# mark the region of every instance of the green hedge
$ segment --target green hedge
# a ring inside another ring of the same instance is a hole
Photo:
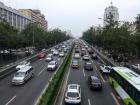
[[[69,51],[65,58],[64,59],[64,60],[60,67],[56,73],[57,74],[53,75],[53,77],[51,81],[49,81],[49,85],[47,89],[43,95],[41,100],[40,101],[38,105],[52,105],[54,101],[54,99],[59,88],[60,84],[62,80],[62,78],[65,72],[67,66],[70,60],[72,53],[73,49],[73,45],[72,47]]]

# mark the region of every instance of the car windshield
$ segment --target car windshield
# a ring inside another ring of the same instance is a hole
[[[24,77],[25,76],[25,72],[18,72],[14,75],[17,77]]]
[[[97,78],[93,78],[93,83],[100,83],[100,80]]]
[[[73,61],[72,63],[74,64],[78,64],[78,61]]]
[[[54,62],[50,62],[49,65],[55,65],[55,63]]]
[[[67,95],[69,97],[78,97],[80,95],[78,93],[74,92],[68,92]]]
[[[109,67],[105,67],[106,70],[110,70],[110,68]]]

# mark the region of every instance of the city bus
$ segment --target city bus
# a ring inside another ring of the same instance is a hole
[[[112,67],[112,69],[110,73],[109,80],[109,81],[112,86],[116,91],[123,101],[125,105],[140,105],[140,75],[136,73],[128,68],[124,67]]]

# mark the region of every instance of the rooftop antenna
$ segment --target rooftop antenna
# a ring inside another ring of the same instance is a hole
[[[9,0],[9,7],[11,7],[11,0]]]
[[[113,6],[113,2],[111,1],[110,5],[111,3],[111,6]]]

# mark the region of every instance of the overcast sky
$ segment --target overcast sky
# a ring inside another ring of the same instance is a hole
[[[140,13],[140,0],[1,0],[0,1],[2,1],[5,5],[10,6],[13,8],[19,9],[24,8],[36,9],[40,9],[43,14],[45,14],[46,18],[48,21],[48,23],[49,29],[54,28],[59,28],[63,30],[71,30],[73,36],[81,36],[83,31],[87,30],[90,26],[95,26],[103,23],[102,20],[97,19],[101,17],[103,17],[104,11],[105,8],[110,5],[110,2],[112,1],[114,6],[118,7],[119,11],[120,19],[121,20],[133,21],[135,16]]]

